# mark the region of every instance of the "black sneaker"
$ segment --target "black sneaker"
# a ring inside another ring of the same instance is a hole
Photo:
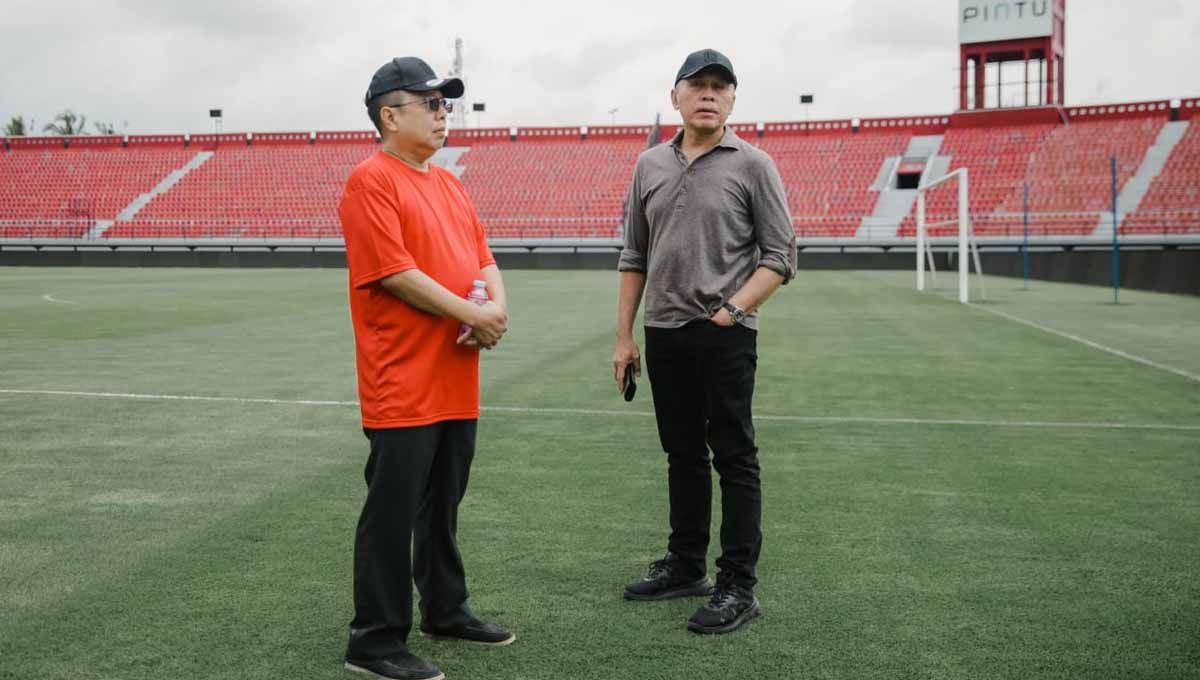
[[[624,598],[630,600],[661,600],[693,596],[709,595],[714,585],[706,576],[696,579],[685,573],[678,562],[669,553],[666,557],[650,564],[647,577],[640,581],[625,585]]]
[[[515,634],[498,626],[480,621],[475,618],[468,623],[446,628],[440,628],[428,627],[422,624],[421,629],[422,635],[437,640],[448,640],[465,641],[488,646],[503,646],[513,643],[516,638]]]
[[[346,657],[344,667],[348,670],[379,678],[386,678],[392,680],[444,680],[445,676],[439,669],[427,661],[421,658],[406,652],[402,652],[386,658],[370,660],[360,660]]]
[[[714,590],[709,601],[695,612],[689,620],[687,626],[693,632],[704,634],[718,634],[731,632],[761,614],[759,604],[752,591],[734,584],[718,584]]]

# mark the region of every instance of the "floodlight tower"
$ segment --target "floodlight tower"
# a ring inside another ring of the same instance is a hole
[[[1065,0],[959,0],[960,86],[960,110],[978,110],[1011,106],[1063,106],[1065,98]],[[1019,81],[1004,81],[1005,64],[1024,62],[1023,78]],[[1005,85],[1021,88],[1010,104],[1005,103]],[[995,91],[995,102],[989,102],[988,93]]]
[[[451,77],[455,77],[466,80],[463,75],[463,39],[460,37],[455,39],[455,55],[450,74]],[[466,126],[466,113],[465,106],[460,102],[456,104],[455,110],[451,115],[451,123],[454,128],[462,128]]]

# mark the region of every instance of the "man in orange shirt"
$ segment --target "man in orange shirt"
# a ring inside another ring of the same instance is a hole
[[[435,680],[445,677],[433,664],[408,652],[407,641],[412,625],[412,582],[420,593],[421,632],[430,637],[504,646],[516,638],[511,632],[478,620],[469,610],[463,565],[456,543],[457,510],[465,491],[474,450],[479,404],[479,348],[492,349],[508,328],[504,285],[473,205],[455,176],[428,161],[445,142],[450,100],[463,96],[462,80],[438,78],[428,64],[413,56],[390,60],[375,72],[366,96],[367,113],[382,136],[382,149],[356,167],[346,185],[339,209],[346,246],[362,425],[371,445],[365,475],[369,491],[357,526],[354,554],[354,616],[345,658],[345,668],[381,677],[408,680]],[[484,280],[490,300],[481,306],[464,299],[475,280]]]

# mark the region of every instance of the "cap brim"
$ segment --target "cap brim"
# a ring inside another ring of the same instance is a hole
[[[737,80],[733,72],[723,65],[719,64],[710,63],[701,66],[687,73],[680,75],[676,82],[677,83],[682,80],[689,79],[695,76],[701,72],[708,69],[718,69],[723,73],[728,81],[736,86]]]
[[[424,92],[436,90],[441,91],[444,97],[451,99],[456,99],[462,97],[465,91],[465,87],[463,81],[458,78],[447,78],[433,83],[425,83],[418,87],[409,86],[403,89],[411,91]]]

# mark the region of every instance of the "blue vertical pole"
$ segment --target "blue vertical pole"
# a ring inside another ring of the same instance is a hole
[[[1117,159],[1114,154],[1110,159],[1111,163],[1112,211],[1112,276],[1114,292],[1114,304],[1119,304],[1119,290],[1120,286],[1119,265],[1118,229],[1117,214]]]
[[[1023,254],[1024,289],[1028,289],[1030,273],[1029,232],[1029,186],[1028,181],[1024,181],[1024,208],[1023,217],[1024,221]]]

